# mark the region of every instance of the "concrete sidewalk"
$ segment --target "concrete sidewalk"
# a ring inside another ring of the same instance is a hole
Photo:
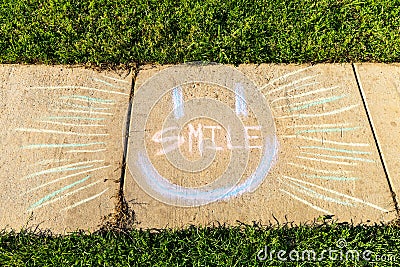
[[[400,159],[398,139],[400,135],[400,65],[364,64],[277,65],[273,64],[230,66],[214,64],[187,64],[178,66],[142,66],[137,77],[128,72],[122,73],[103,72],[62,66],[34,66],[0,65],[1,147],[0,186],[3,190],[0,201],[0,228],[11,227],[15,229],[37,225],[60,232],[82,229],[96,229],[107,215],[113,213],[116,206],[125,145],[127,166],[123,182],[124,195],[135,215],[139,228],[180,227],[190,224],[229,223],[257,221],[263,223],[279,221],[309,222],[329,214],[340,221],[367,222],[387,222],[397,217],[397,196],[399,189]],[[133,106],[128,102],[133,85]],[[125,138],[126,125],[129,125],[129,139]]]

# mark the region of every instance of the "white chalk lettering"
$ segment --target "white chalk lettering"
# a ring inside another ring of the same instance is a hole
[[[182,136],[168,136],[166,137],[163,135],[169,131],[178,129],[178,127],[169,127],[156,132],[152,138],[152,141],[163,144],[168,142],[175,141],[175,142],[165,147],[157,152],[156,155],[163,155],[168,153],[179,148],[185,141],[184,137]]]
[[[219,126],[205,126],[202,128],[207,129],[211,129],[211,138],[212,142],[214,145],[214,147],[205,147],[208,149],[223,150],[223,147],[221,147],[216,144],[215,135],[215,131],[216,129],[220,130],[223,129]]]
[[[238,136],[235,138],[243,138],[244,142],[244,146],[233,146],[232,141],[229,125],[225,136],[225,140],[219,140],[218,136],[221,136],[218,131],[224,130],[221,126],[211,125],[205,125],[198,123],[196,127],[189,123],[188,126],[187,139],[182,135],[172,136],[174,135],[164,136],[169,132],[180,129],[177,127],[169,127],[155,133],[152,139],[153,142],[162,144],[163,148],[156,153],[156,155],[163,155],[180,148],[187,140],[188,144],[188,149],[189,153],[193,154],[197,148],[202,157],[204,150],[203,146],[204,142],[203,141],[210,138],[214,146],[208,146],[204,148],[218,151],[240,149],[262,149],[262,145],[251,144],[251,141],[261,139],[261,133],[254,133],[254,131],[261,131],[261,126],[244,126],[243,136]],[[167,142],[169,144],[164,146]]]
[[[188,140],[189,148],[189,152],[192,153],[193,149],[193,138],[192,136],[196,137],[198,140],[198,149],[200,153],[200,155],[202,155],[203,149],[202,150],[203,142],[203,138],[202,123],[201,125],[199,122],[198,127],[196,131],[192,124],[188,124],[189,132]]]
[[[261,137],[257,135],[256,136],[252,135],[249,135],[248,131],[250,130],[254,130],[259,131],[261,130],[261,126],[244,126],[245,131],[244,132],[244,136],[246,149],[250,149],[254,148],[258,149],[262,149],[262,146],[251,146],[250,144],[250,140],[258,139]]]

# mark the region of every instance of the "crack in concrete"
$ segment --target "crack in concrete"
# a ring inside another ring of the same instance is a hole
[[[400,216],[400,212],[399,205],[396,194],[393,188],[393,185],[389,171],[387,167],[385,159],[378,138],[371,114],[369,110],[366,98],[357,69],[354,63],[351,63],[356,82],[360,93],[364,108],[366,112],[367,117],[373,136],[378,152],[383,169],[385,174],[394,204],[398,219]]]
[[[135,214],[134,210],[130,209],[128,203],[125,198],[124,192],[124,188],[126,172],[127,156],[130,128],[132,113],[132,109],[135,86],[136,79],[138,75],[139,71],[139,66],[140,65],[136,64],[133,70],[134,72],[132,78],[131,86],[131,90],[129,96],[126,120],[125,125],[125,131],[123,149],[121,168],[121,174],[119,180],[119,187],[117,195],[117,202],[115,208],[114,214],[110,214],[103,219],[103,223],[101,224],[100,231],[112,229],[122,231],[132,228],[135,222]]]
[[[136,79],[138,75],[139,71],[139,65],[136,65],[134,71],[132,78],[131,89],[129,97],[129,101],[128,106],[126,119],[125,130],[124,143],[124,147],[122,159],[121,175],[120,180],[119,194],[123,196],[123,190],[125,179],[126,167],[126,163],[128,146],[130,127],[130,120],[131,122],[133,100],[135,87]]]

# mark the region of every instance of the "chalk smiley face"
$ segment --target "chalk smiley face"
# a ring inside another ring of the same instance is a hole
[[[255,190],[265,179],[274,161],[277,151],[277,141],[275,127],[272,115],[264,96],[258,91],[256,86],[242,73],[231,67],[220,65],[189,65],[185,64],[168,68],[158,73],[139,87],[134,96],[131,123],[128,164],[129,169],[136,182],[147,194],[164,203],[176,206],[198,206],[233,197]],[[224,150],[226,167],[220,173],[212,171],[206,172],[210,181],[203,185],[195,187],[181,185],[162,174],[163,165],[153,160],[155,155],[164,158],[176,172],[190,173],[205,172],[216,159],[216,154]],[[257,165],[249,172],[247,166],[251,153],[254,149],[259,152]],[[182,147],[192,153],[195,148],[199,156],[196,160],[186,158]],[[217,135],[223,135],[225,142],[217,144]],[[204,124],[206,120],[214,122],[210,124]],[[200,94],[198,86],[204,89]],[[203,122],[194,123],[199,118]]]

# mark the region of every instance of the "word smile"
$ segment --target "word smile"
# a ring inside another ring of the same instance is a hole
[[[249,131],[260,133],[261,126],[243,126],[243,136],[239,136],[243,139],[243,146],[233,146],[232,141],[231,134],[228,129],[225,136],[222,138],[226,140],[219,140],[219,144],[216,140],[216,136],[220,135],[222,130],[223,130],[221,126],[204,125],[200,123],[197,124],[197,129],[189,122],[188,127],[187,137],[180,134],[178,135],[171,135],[167,136],[165,135],[171,132],[175,132],[180,129],[177,127],[168,127],[157,132],[152,136],[152,142],[163,144],[163,149],[159,150],[155,155],[164,155],[178,149],[186,143],[187,143],[189,153],[193,153],[193,150],[197,142],[197,149],[201,156],[205,148],[220,151],[224,150],[243,149],[262,149],[263,146],[259,145],[251,144],[251,140],[261,139],[261,136],[254,133],[250,134]],[[204,146],[204,140],[211,140],[213,146]]]

